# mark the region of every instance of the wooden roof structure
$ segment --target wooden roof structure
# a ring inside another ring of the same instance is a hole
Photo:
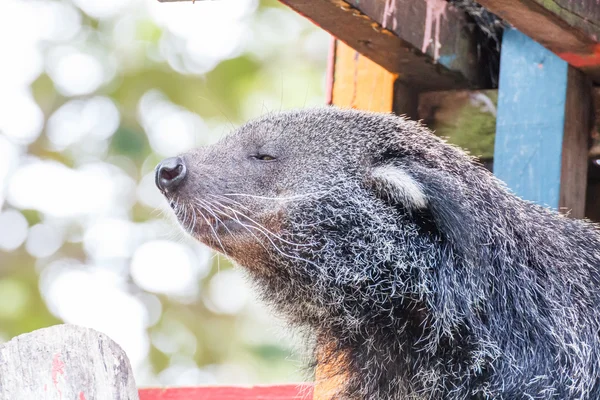
[[[401,80],[407,81],[424,90],[441,90],[455,88],[480,88],[489,84],[490,78],[480,64],[481,58],[485,56],[485,49],[479,49],[472,24],[466,14],[442,0],[280,0],[358,52],[393,73],[398,73]],[[574,67],[578,68],[600,84],[600,4],[593,0],[480,0],[479,3],[523,33],[556,54]]]

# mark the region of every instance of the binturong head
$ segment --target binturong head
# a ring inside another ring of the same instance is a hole
[[[429,269],[439,243],[455,243],[465,260],[472,250],[470,240],[474,235],[470,205],[481,200],[471,195],[473,186],[482,181],[501,196],[504,190],[491,183],[494,178],[462,151],[447,144],[419,124],[397,116],[338,109],[331,107],[272,114],[247,123],[216,144],[165,160],[156,167],[156,184],[168,199],[183,228],[200,241],[231,258],[249,270],[259,281],[259,287],[284,310],[287,299],[293,302],[293,318],[305,322],[330,313],[344,314],[357,312],[345,307],[340,299],[351,300],[345,292],[350,291],[372,303],[369,313],[394,308],[393,300],[422,298],[423,284],[412,280],[419,268]],[[297,313],[298,293],[308,296],[304,302],[315,314]],[[315,296],[314,290],[326,290]],[[366,315],[351,315],[355,319]]]
[[[373,198],[397,203],[408,210],[425,209],[427,201],[422,185],[407,168],[412,157],[424,158],[431,152],[431,163],[439,163],[436,147],[443,146],[439,140],[414,123],[396,117],[324,108],[269,115],[246,124],[214,145],[194,150],[180,156],[164,160],[156,167],[156,184],[169,201],[183,227],[195,238],[243,264],[247,255],[266,250],[271,251],[280,243],[283,226],[293,217],[290,213],[304,202],[315,202],[334,191],[354,186],[368,191]],[[411,141],[426,142],[418,146],[411,145]]]

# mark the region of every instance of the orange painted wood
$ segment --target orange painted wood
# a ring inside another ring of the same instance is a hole
[[[392,73],[359,53],[344,43],[338,40],[332,50],[334,56],[330,63],[333,67],[327,72],[332,76],[329,80],[331,87],[331,98],[330,103],[340,107],[379,112],[394,112],[400,115],[404,114],[412,118],[417,118],[418,103],[416,91],[400,82],[398,74]]]
[[[263,386],[245,387],[230,387],[226,386],[210,387],[193,387],[171,388],[149,388],[139,389],[139,394],[140,400],[309,400],[313,398],[313,389],[311,384],[301,384],[295,385],[291,384],[289,385]]]
[[[378,112],[392,112],[394,108],[395,91],[398,75],[390,72],[370,59],[364,56],[342,41],[335,40],[331,49],[328,72],[328,103],[343,108],[350,108]],[[346,378],[344,374],[343,357],[334,355],[330,347],[330,343],[325,342],[319,344],[317,350],[317,367],[315,373],[314,400],[330,400],[336,398],[339,390]]]
[[[363,56],[347,45],[338,41],[335,50],[335,61],[332,99],[332,103],[338,106],[343,107],[382,112],[392,112],[394,93],[393,89],[397,75],[389,72],[371,60]]]

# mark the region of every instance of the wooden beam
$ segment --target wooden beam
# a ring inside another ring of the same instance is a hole
[[[478,0],[479,3],[514,26],[519,30],[559,56],[571,65],[584,71],[596,82],[600,82],[600,45],[598,41],[600,37],[600,3],[595,0]]]
[[[504,33],[501,61],[494,160],[494,173],[521,197],[566,212],[572,217],[584,217],[588,159],[588,143],[592,125],[592,115],[591,84],[585,76],[539,44],[517,30],[511,29]]]
[[[474,35],[470,34],[471,28],[464,14],[448,4],[445,0],[431,0],[415,2],[411,0],[362,1],[351,0],[279,0],[321,27],[358,52],[396,75],[399,80],[420,91],[483,87],[490,86],[491,79],[481,67],[481,55],[478,50]]]

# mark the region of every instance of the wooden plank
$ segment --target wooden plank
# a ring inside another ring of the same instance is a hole
[[[418,98],[418,93],[398,80],[398,74],[390,73],[385,69],[342,42],[337,41],[333,49],[335,56],[332,62],[334,67],[328,72],[334,76],[330,79],[332,87],[331,103],[337,106],[379,112],[393,112],[406,115],[412,118],[417,118]]]
[[[567,75],[567,91],[565,109],[565,121],[562,150],[559,202],[559,208],[563,210],[570,210],[570,215],[576,218],[581,218],[585,216],[586,195],[588,176],[588,153],[590,137],[593,127],[593,106],[591,81],[581,72],[570,66]]]
[[[342,107],[373,111],[390,112],[393,106],[394,93],[393,88],[396,78],[396,74],[390,73],[382,67],[362,55],[342,42],[337,42],[335,48],[334,70],[332,98],[332,104]]]
[[[409,0],[366,1],[350,0],[346,2],[341,0],[280,0],[360,53],[383,67],[388,71],[397,74],[399,80],[420,91],[478,87],[488,87],[492,79],[486,75],[490,71],[482,69],[479,62],[482,56],[478,50],[474,35],[470,34],[469,24],[465,15],[442,0],[413,1]]]
[[[308,384],[302,384],[294,385],[291,384],[287,385],[262,386],[246,387],[230,387],[226,386],[212,387],[194,387],[172,388],[145,388],[139,390],[139,394],[140,400],[308,400],[312,399],[312,385]]]
[[[583,217],[585,204],[585,190],[587,182],[587,146],[591,125],[591,103],[589,82],[564,61],[519,31],[512,29],[505,32],[502,46],[494,161],[494,173],[522,198],[569,212],[572,217]]]
[[[121,348],[107,336],[91,329],[70,325],[57,325],[52,327],[38,330],[31,333],[18,336],[0,347],[0,400],[56,400],[71,399],[75,400],[112,399],[135,400],[139,398],[129,361]]]
[[[390,112],[394,111],[395,89],[397,74],[392,73],[339,40],[335,40],[331,49],[327,79],[329,96],[328,103],[340,107],[358,109],[377,112]],[[340,370],[339,365],[341,360],[333,354],[329,343],[319,343],[317,351],[317,367],[315,373],[314,400],[328,400],[336,398],[338,390],[343,384],[345,376]],[[409,110],[416,99],[408,99],[399,95],[402,99],[398,104],[399,111],[403,106]]]
[[[575,67],[579,68],[593,78],[596,82],[600,82],[600,45],[597,41],[600,37],[600,2],[593,0],[582,0],[578,1],[566,0],[478,0],[479,3],[511,24],[525,34],[541,44]]]

